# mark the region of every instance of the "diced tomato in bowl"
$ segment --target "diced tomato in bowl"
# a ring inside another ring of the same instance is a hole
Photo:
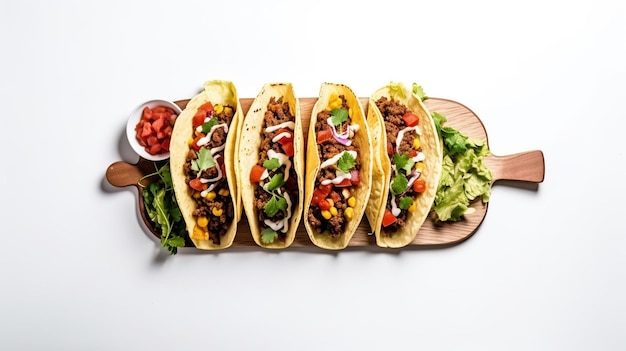
[[[175,121],[182,111],[175,103],[165,100],[151,100],[137,106],[130,115],[128,121],[126,130],[128,141],[135,152],[142,158],[153,161],[159,161],[169,158],[169,149],[170,141]]]

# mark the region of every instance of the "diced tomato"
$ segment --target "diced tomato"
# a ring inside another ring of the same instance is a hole
[[[151,135],[147,138],[146,142],[147,141],[148,146],[152,146],[156,144],[158,144],[158,139],[155,135]]]
[[[160,144],[159,143],[155,143],[155,144],[149,146],[148,153],[152,154],[153,155],[159,154],[162,148]]]
[[[293,142],[287,142],[289,143],[282,144],[282,148],[286,155],[290,157],[293,157],[294,155],[294,146]]]
[[[322,143],[327,140],[329,140],[334,137],[333,136],[330,127],[327,127],[327,128],[318,132],[317,133],[317,141],[318,143]]]
[[[331,207],[329,203],[326,199],[323,199],[319,200],[318,206],[320,209],[321,210],[330,210],[330,206]]]
[[[360,174],[358,170],[354,169],[353,169],[349,171],[351,176],[350,180],[352,185],[358,185],[360,181]]]
[[[257,183],[260,181],[263,174],[266,170],[265,168],[259,165],[254,165],[251,170],[250,175],[250,181],[253,183]]]
[[[393,144],[390,142],[388,142],[387,145],[387,151],[388,155],[392,155],[394,152]]]
[[[284,145],[287,143],[293,143],[293,134],[291,130],[284,128],[283,128],[279,130],[278,131],[276,135],[279,135],[283,133],[287,133],[289,134],[288,136],[284,136],[276,141],[282,145]]]
[[[154,131],[159,132],[162,130],[165,124],[165,117],[161,118],[159,118],[152,122],[152,127]]]
[[[413,113],[411,112],[406,112],[402,118],[407,126],[412,127],[418,124],[419,122],[419,117]]]
[[[413,157],[417,156],[417,151],[414,149],[412,149],[408,151],[408,156],[409,158],[413,158]]]
[[[171,108],[163,106],[158,106],[153,108],[145,107],[142,111],[142,116],[140,120],[135,126],[136,138],[139,144],[144,147],[147,152],[154,155],[170,151],[169,150],[170,139],[173,125],[177,116]]]
[[[348,187],[352,186],[352,183],[350,178],[345,178],[347,179],[343,179],[340,183],[334,185],[337,187]]]
[[[150,123],[144,123],[142,129],[140,137],[144,139],[146,138],[152,134],[152,130],[151,125]]]
[[[413,190],[418,193],[423,193],[426,189],[426,182],[425,180],[420,178],[420,179],[415,180],[413,184]]]
[[[201,135],[196,136],[193,141],[191,145],[191,147],[197,151],[200,150],[201,146],[198,146],[198,144],[199,140],[205,136],[204,134],[199,134]]]
[[[143,108],[142,114],[142,118],[145,119],[150,120],[152,117],[152,109],[151,109],[147,106]]]
[[[192,124],[194,128],[195,128],[203,124],[206,117],[206,112],[202,110],[198,110],[198,111],[194,116],[192,120]]]
[[[205,103],[199,107],[199,110],[201,110],[205,111],[205,116],[206,114],[207,113],[212,112],[214,108],[213,107],[212,103],[210,101]]]
[[[398,220],[397,219],[392,213],[389,209],[385,209],[385,211],[382,219],[382,223],[383,227],[386,227],[396,222]]]
[[[195,190],[200,191],[201,191],[205,190],[207,187],[207,185],[201,182],[199,178],[194,178],[189,182],[189,186]]]
[[[318,187],[318,188],[323,195],[323,197],[327,197],[331,192],[333,188],[333,185],[331,184],[321,185],[321,183]]]
[[[334,191],[332,191],[329,195],[329,196],[333,202],[337,203],[338,202],[341,200],[341,197],[338,192]]]
[[[319,188],[316,188],[313,193],[311,204],[313,206],[318,206],[319,202],[324,199],[325,199],[328,194],[324,194]]]

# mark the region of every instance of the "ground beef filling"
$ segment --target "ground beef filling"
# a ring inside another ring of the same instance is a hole
[[[393,99],[389,99],[382,97],[375,102],[382,115],[384,120],[388,145],[387,148],[391,162],[393,162],[393,153],[401,154],[408,153],[413,149],[413,144],[415,137],[415,133],[405,133],[400,144],[396,149],[396,143],[399,131],[407,127],[403,117],[410,109]],[[396,217],[396,222],[386,227],[382,228],[383,233],[390,235],[405,227],[408,211],[406,210],[401,210],[400,215]],[[410,186],[407,191],[401,196],[407,196],[415,199],[418,194]],[[387,199],[386,208],[391,210],[391,204],[392,196],[391,192]],[[394,176],[392,169],[392,177]]]
[[[272,132],[266,132],[266,128],[284,123],[290,121],[295,122],[295,118],[291,113],[288,102],[283,102],[283,97],[276,99],[271,97],[264,115],[261,147],[259,151],[259,158],[258,165],[262,166],[265,161],[269,159],[267,154],[270,149],[278,153],[287,154],[279,142],[273,142],[272,139],[280,133],[280,129]],[[264,208],[271,199],[272,195],[262,188],[262,184],[255,188],[255,195],[254,204],[257,211],[259,223],[262,228],[270,228],[264,223],[265,219],[275,222],[279,221],[285,218],[286,212],[282,211],[278,211],[271,218],[265,213]],[[284,184],[274,192],[282,194],[288,193],[292,205],[298,202],[298,190],[295,169],[293,163],[293,158],[289,158],[292,162],[289,172],[289,176]],[[268,170],[269,177],[265,180],[271,179],[274,175],[285,172],[286,166],[282,165],[274,170]],[[286,237],[286,233],[281,230],[277,230],[278,240],[284,241]]]
[[[328,219],[324,218],[322,211],[318,206],[310,206],[307,215],[307,219],[312,228],[319,233],[326,233],[331,237],[335,238],[345,233],[346,227],[348,221],[344,212],[348,206],[347,201],[351,195],[345,196],[343,189],[349,190],[349,187],[343,188],[334,187],[329,196],[332,200],[337,211],[337,215],[333,215]],[[340,144],[335,138],[331,138],[323,142],[317,144],[318,154],[322,162],[344,151],[358,151],[354,144],[347,146]],[[329,179],[331,180],[336,177],[335,171],[338,169],[334,166],[325,167],[320,169],[315,180],[314,189],[318,188],[322,181]],[[329,128],[327,120],[331,116],[331,112],[326,109],[318,113],[315,128],[316,134]],[[352,123],[349,117],[336,129],[346,128]],[[341,108],[345,109],[349,109],[344,96],[339,96],[342,100]],[[360,172],[360,160],[357,156],[356,161],[355,169]]]
[[[191,195],[195,202],[196,208],[192,213],[195,218],[202,217],[206,217],[208,221],[206,228],[209,238],[214,244],[219,245],[221,241],[221,237],[225,235],[235,215],[234,206],[231,198],[224,166],[224,150],[214,154],[213,157],[216,161],[216,166],[205,170],[199,175],[201,178],[210,179],[218,176],[218,171],[217,167],[220,167],[222,174],[222,178],[216,182],[211,184],[215,184],[214,188],[209,196],[202,197],[200,192],[193,190],[190,186]],[[191,180],[198,178],[198,172],[191,169],[191,161],[198,159],[198,152],[191,147],[186,158],[187,161],[184,166],[185,181],[188,185]],[[224,123],[230,126],[235,110],[233,106],[225,106],[219,112],[213,110],[213,117],[218,119],[218,124]],[[225,144],[227,136],[223,128],[219,128],[214,131],[208,144],[203,146],[209,149],[220,146]],[[217,155],[222,155],[218,159]]]

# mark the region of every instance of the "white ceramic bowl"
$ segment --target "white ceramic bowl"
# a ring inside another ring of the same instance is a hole
[[[166,100],[155,99],[143,103],[137,106],[131,113],[128,119],[126,131],[128,141],[135,152],[142,158],[152,161],[160,161],[169,158],[169,152],[153,155],[147,152],[145,148],[139,142],[136,137],[136,133],[135,128],[141,119],[144,108],[148,107],[152,109],[158,106],[163,106],[172,108],[178,117],[181,113],[181,109],[173,102]]]

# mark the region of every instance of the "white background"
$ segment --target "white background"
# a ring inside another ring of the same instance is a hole
[[[397,2],[283,1],[98,1],[1,1],[0,6],[0,93],[3,125],[0,146],[4,153],[1,169],[0,350],[341,350],[350,349],[399,350],[622,350],[626,348],[626,225],[624,219],[626,160],[624,149],[626,74],[626,11],[618,1],[459,1]],[[473,237],[454,248],[387,253],[376,250],[353,250],[332,254],[311,249],[275,253],[258,249],[203,253],[189,248],[170,258],[142,228],[136,208],[136,190],[112,188],[104,177],[107,167],[116,160],[137,161],[123,136],[127,114],[142,101],[155,98],[175,100],[191,97],[206,79],[234,80],[241,97],[254,97],[265,82],[291,81],[300,97],[316,97],[322,81],[342,82],[364,97],[391,80],[422,84],[430,96],[453,99],[470,107],[486,125],[492,152],[500,156],[539,148],[545,155],[545,181],[535,188],[496,183],[486,219]]]

